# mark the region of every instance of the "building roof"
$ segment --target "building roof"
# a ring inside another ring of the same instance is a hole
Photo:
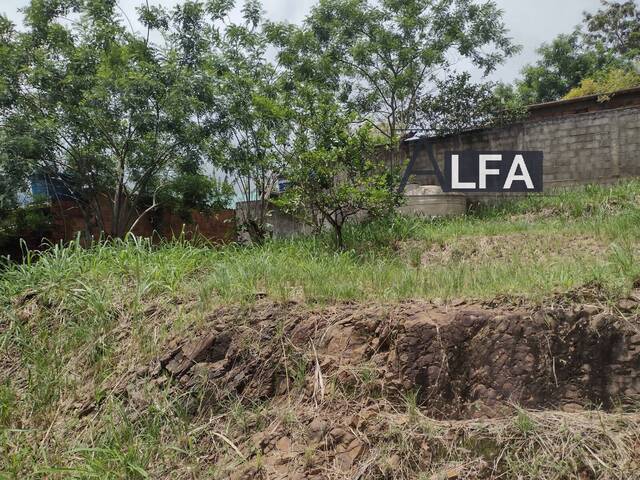
[[[513,124],[556,118],[621,108],[640,108],[640,86],[628,89],[620,90],[605,95],[598,94],[531,105],[527,106],[529,116],[519,121],[513,122]],[[404,140],[409,143],[417,141],[431,141],[456,135],[507,127],[512,124],[497,126],[485,126],[462,131],[456,134],[451,134],[432,136],[422,133],[411,132],[412,139]]]
[[[571,115],[627,107],[640,106],[640,86],[628,89],[621,90],[605,95],[599,94],[586,96],[531,105],[527,107],[530,114],[527,120],[531,120]]]

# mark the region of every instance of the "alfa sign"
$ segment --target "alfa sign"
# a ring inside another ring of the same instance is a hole
[[[460,151],[460,152],[445,152],[445,168],[442,189],[447,192],[543,192],[543,152],[539,151]]]
[[[444,192],[543,192],[543,151],[474,151],[470,150],[446,152],[444,160],[444,174],[434,154],[434,143],[426,139],[417,138],[405,141],[414,145],[410,160],[399,185],[399,192],[403,191],[411,175],[434,175]],[[422,169],[415,168],[422,153],[426,153],[427,159],[432,168]]]

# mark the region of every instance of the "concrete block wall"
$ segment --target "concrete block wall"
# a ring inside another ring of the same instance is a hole
[[[428,140],[434,142],[434,152],[440,168],[444,171],[444,153],[449,150],[542,150],[544,154],[544,189],[592,183],[611,183],[626,177],[640,176],[640,106],[634,106],[565,116],[531,120],[504,127],[483,129]],[[415,170],[430,169],[431,165],[424,149],[416,162]],[[433,176],[418,176],[414,177],[417,183],[428,185],[437,184]],[[495,195],[471,195],[470,197],[495,197]]]

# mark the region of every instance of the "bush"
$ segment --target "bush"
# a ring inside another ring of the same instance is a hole
[[[599,101],[607,101],[610,97],[606,94],[610,94],[616,91],[640,86],[640,73],[634,70],[627,70],[619,68],[603,72],[598,73],[592,77],[584,79],[581,83],[579,87],[574,88],[563,98],[568,99],[591,95],[601,95]]]
[[[35,234],[40,238],[44,237],[51,226],[51,216],[47,206],[40,204],[34,204],[26,206],[10,209],[0,210],[0,256],[5,256],[11,254],[16,254],[19,249],[20,238],[31,237]]]

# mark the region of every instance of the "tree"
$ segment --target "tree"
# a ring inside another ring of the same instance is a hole
[[[537,51],[541,58],[534,64],[525,66],[522,71],[522,79],[516,82],[516,90],[523,103],[528,104],[540,103],[557,100],[563,97],[573,88],[578,86],[582,79],[616,62],[613,56],[600,47],[596,48],[585,46],[582,41],[582,37],[580,31],[574,31],[571,35],[561,34],[548,44],[543,44]]]
[[[333,230],[336,248],[344,249],[343,228],[345,223],[358,215],[382,216],[389,213],[400,204],[401,196],[397,191],[398,175],[386,165],[375,158],[373,137],[370,126],[366,126],[353,130],[353,116],[344,113],[330,93],[323,93],[303,87],[298,92],[303,99],[304,108],[296,112],[296,131],[292,155],[285,171],[287,186],[285,192],[275,202],[285,210],[316,228],[328,224]]]
[[[572,92],[571,97],[576,95],[583,80],[597,77],[601,78],[611,71],[615,72],[622,69],[628,72],[633,72],[632,60],[637,57],[640,44],[640,12],[634,1],[616,2],[602,0],[602,4],[605,8],[595,13],[584,12],[583,24],[570,34],[561,34],[548,44],[543,44],[538,50],[540,58],[536,63],[525,66],[521,72],[522,78],[516,81],[512,89],[501,87],[497,93],[503,100],[518,101],[524,105],[559,100]]]
[[[85,219],[87,237],[94,227],[114,237],[122,237],[144,215],[157,208],[157,192],[182,175],[200,173],[204,142],[213,124],[199,121],[211,96],[211,84],[207,76],[191,59],[197,59],[197,47],[188,43],[193,11],[203,8],[198,2],[188,2],[174,9],[170,16],[160,9],[141,9],[141,20],[148,29],[146,35],[128,31],[125,22],[119,17],[115,1],[56,0],[47,2],[33,1],[25,11],[25,31],[16,31],[2,22],[1,51],[8,49],[13,53],[1,55],[0,116],[8,140],[1,147],[5,162],[25,164],[24,174],[41,173],[64,184],[72,194]],[[159,46],[150,42],[149,30],[162,27],[167,42]],[[110,210],[111,228],[107,229],[104,208],[105,203]]]
[[[468,73],[463,73],[444,81],[437,82],[440,95],[426,98],[421,106],[424,116],[422,121],[423,129],[434,135],[447,135],[482,127],[503,125],[523,118],[526,113],[522,106],[508,86],[495,84],[487,82],[481,83],[474,83]]]
[[[223,119],[221,131],[216,145],[219,155],[219,162],[224,171],[230,175],[245,204],[238,207],[241,217],[242,227],[247,230],[252,240],[259,243],[268,235],[267,217],[270,207],[270,199],[281,173],[288,150],[290,124],[284,104],[281,79],[277,67],[267,60],[268,39],[264,27],[260,4],[255,0],[246,1],[242,10],[244,23],[228,25],[222,36],[220,52],[216,59],[220,76],[218,108]]]
[[[587,44],[594,46],[600,46],[612,51],[617,55],[628,58],[636,58],[640,52],[640,10],[634,0],[620,2],[600,0],[604,8],[593,14],[584,12],[584,23],[586,27],[585,38]]]
[[[505,58],[518,50],[509,39],[499,10],[493,2],[478,4],[471,0],[384,0],[377,2],[366,0],[321,0],[305,21],[305,27],[299,32],[287,26],[289,34],[280,36],[283,49],[279,58],[285,64],[295,66],[301,78],[312,81],[322,81],[334,88],[349,105],[391,142],[395,143],[404,131],[423,125],[425,116],[424,106],[430,103],[425,100],[439,96],[442,82],[455,72],[454,63],[461,58],[488,74]]]
[[[0,116],[0,151],[0,214],[5,217],[10,210],[18,206],[18,193],[27,189],[27,168],[22,162],[10,161],[7,149],[2,147],[8,145],[11,140],[11,133],[3,125],[3,117]],[[12,106],[15,99],[15,91],[11,86],[17,82],[20,58],[14,44],[14,38],[16,34],[15,26],[5,17],[0,14],[0,113],[8,111]]]

